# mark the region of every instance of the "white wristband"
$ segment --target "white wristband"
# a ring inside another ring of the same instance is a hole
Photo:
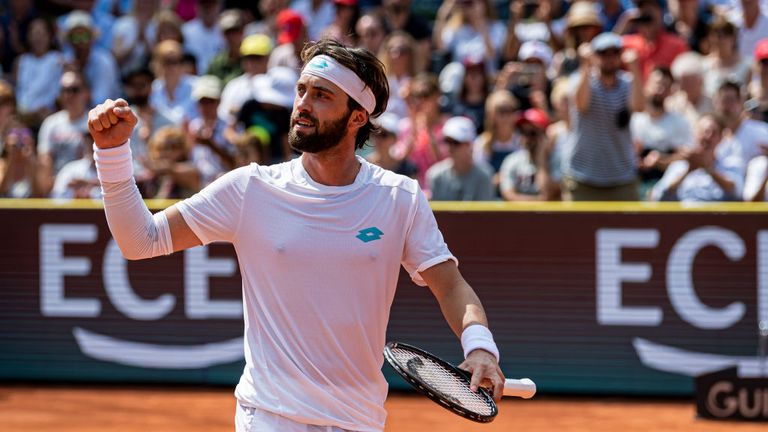
[[[498,362],[500,359],[499,351],[488,328],[479,324],[474,324],[465,328],[461,336],[461,343],[465,359],[469,354],[469,353],[477,349],[481,349],[487,351],[495,356]]]
[[[118,183],[133,178],[133,166],[132,155],[130,145],[130,139],[125,143],[116,147],[105,149],[100,149],[94,145],[94,159],[96,166],[98,178],[103,183]]]

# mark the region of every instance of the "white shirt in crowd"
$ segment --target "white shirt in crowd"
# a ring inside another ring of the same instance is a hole
[[[754,158],[750,161],[747,167],[746,175],[743,194],[743,199],[746,201],[758,200],[759,201],[768,201],[768,189],[766,187],[762,196],[756,196],[765,183],[768,178],[768,156],[762,155]]]
[[[65,164],[80,158],[82,154],[82,146],[83,134],[87,129],[87,111],[79,119],[71,120],[67,111],[62,110],[47,117],[43,122],[39,131],[37,148],[38,154],[50,154],[53,161],[53,173],[57,174]]]
[[[335,7],[333,1],[323,0],[320,6],[317,10],[312,10],[312,0],[296,0],[291,3],[290,8],[302,16],[306,26],[308,34],[310,40],[318,40],[323,31],[335,21]]]
[[[443,44],[452,56],[452,60],[461,62],[466,58],[474,56],[480,53],[486,54],[486,48],[484,36],[469,25],[463,25],[460,27],[454,28],[445,27],[442,32],[441,37]],[[505,25],[499,21],[494,21],[488,25],[488,31],[494,51],[495,55],[493,59],[486,58],[486,69],[490,71],[497,69],[496,60],[498,59],[502,46],[506,39],[507,34],[507,30]]]
[[[75,198],[74,191],[70,186],[70,182],[77,180],[83,180],[93,182],[94,186],[89,189],[91,199],[102,199],[101,189],[98,185],[98,179],[95,165],[92,158],[88,157],[72,161],[63,166],[57,175],[55,181],[50,197],[60,199],[68,199]]]
[[[177,205],[185,221],[205,245],[218,240],[235,244],[243,282],[246,367],[234,394],[242,405],[257,408],[306,424],[319,424],[359,431],[383,431],[386,414],[383,408],[388,386],[381,372],[387,324],[401,264],[417,284],[426,285],[419,273],[439,263],[455,259],[448,250],[427,201],[415,180],[386,171],[358,157],[361,167],[353,184],[337,187],[317,184],[304,169],[301,158],[271,166],[250,165],[227,173],[193,197]]]
[[[689,146],[692,141],[691,130],[688,122],[684,116],[678,113],[672,112],[666,112],[660,117],[656,118],[652,118],[650,114],[646,112],[637,112],[632,114],[630,125],[631,132],[634,142],[639,143],[643,149],[657,150],[662,153],[671,153],[678,149]]]
[[[748,164],[751,159],[768,151],[768,125],[764,122],[752,119],[745,119],[741,123],[738,129],[729,137],[725,138],[718,147],[717,151],[719,156],[727,154],[733,153],[741,157],[744,165]]]
[[[741,56],[739,60],[735,65],[728,67],[722,67],[717,65],[717,60],[711,57],[706,57],[703,62],[704,64],[703,85],[705,94],[711,97],[716,93],[721,84],[728,80],[743,85],[747,85],[752,67],[752,62],[753,54],[747,57]]]
[[[191,53],[196,57],[197,71],[199,75],[205,74],[211,61],[215,55],[226,47],[226,43],[222,31],[217,24],[210,28],[206,27],[200,19],[196,18],[186,23],[182,26],[182,31],[184,38],[184,50]]]
[[[728,19],[738,28],[738,50],[742,57],[749,58],[753,58],[755,47],[759,41],[768,35],[768,14],[763,6],[755,24],[749,29],[744,26],[743,14],[741,8],[732,10],[728,15]]]
[[[174,95],[173,99],[169,98],[166,90],[165,81],[160,78],[155,79],[152,84],[152,88],[150,96],[150,103],[153,108],[159,111],[179,127],[185,119],[190,120],[196,118],[198,114],[197,108],[197,104],[192,95],[192,91],[197,77],[193,76],[183,75],[174,91]]]
[[[731,154],[722,158],[718,157],[715,164],[715,170],[735,184],[735,190],[733,194],[727,194],[704,169],[698,169],[688,174],[674,193],[669,190],[670,185],[677,181],[688,169],[689,165],[687,160],[678,160],[669,165],[663,176],[652,189],[650,196],[651,201],[709,202],[726,201],[732,201],[741,199],[744,182],[744,167],[742,161],[737,155]]]
[[[16,97],[18,110],[22,113],[34,112],[42,108],[54,108],[60,85],[59,81],[62,74],[63,56],[59,51],[49,51],[41,57],[37,57],[31,53],[23,54],[19,57],[16,88]]]

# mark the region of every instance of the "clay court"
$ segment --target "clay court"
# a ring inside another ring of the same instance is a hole
[[[73,432],[107,431],[122,432],[134,431],[147,432],[163,431],[212,432],[233,430],[234,399],[230,388],[178,388],[83,386],[79,388],[59,386],[14,384],[0,386],[0,431]],[[643,431],[750,432],[765,431],[765,424],[704,421],[696,418],[692,401],[679,399],[661,400],[593,397],[567,397],[541,396],[529,401],[507,399],[501,403],[499,415],[492,424],[477,424],[457,417],[423,397],[407,393],[393,393],[385,404],[389,414],[386,431],[391,432],[423,431],[427,428],[435,432],[467,432],[471,431],[502,432],[532,430],[541,432],[598,431],[617,431],[624,432]]]

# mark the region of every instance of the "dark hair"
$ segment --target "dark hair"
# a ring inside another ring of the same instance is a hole
[[[129,83],[133,78],[143,76],[150,78],[150,80],[154,80],[155,77],[152,71],[146,66],[139,66],[141,67],[136,67],[129,70],[123,75],[122,80],[123,84]]]
[[[717,91],[719,93],[723,91],[730,90],[732,90],[736,92],[737,96],[741,97],[741,86],[736,82],[729,80],[725,80],[727,81],[722,82],[718,88]]]
[[[669,68],[661,66],[656,66],[652,71],[651,73],[657,73],[661,74],[663,78],[667,79],[672,82],[676,81],[675,80]]]
[[[320,41],[307,44],[302,51],[301,56],[302,63],[306,64],[314,57],[320,55],[327,55],[354,72],[374,94],[376,105],[366,124],[358,130],[355,141],[357,149],[363,148],[371,133],[377,131],[377,127],[370,121],[371,117],[377,117],[386,110],[389,97],[389,86],[383,65],[376,56],[367,50],[360,48],[348,48],[334,40],[320,40]],[[349,96],[347,108],[351,111],[357,109],[363,109],[361,105]]]

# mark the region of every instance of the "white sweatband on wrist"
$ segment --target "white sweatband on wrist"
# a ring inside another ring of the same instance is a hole
[[[326,55],[319,55],[312,58],[304,67],[301,74],[308,74],[329,80],[340,88],[350,97],[357,102],[370,114],[375,110],[376,104],[376,100],[372,91],[358,76],[355,72],[341,64],[331,57]]]
[[[499,363],[500,357],[499,351],[493,339],[492,334],[488,328],[479,324],[473,324],[464,329],[461,336],[461,343],[465,358],[473,351],[477,349],[482,349],[494,355]]]
[[[133,178],[133,166],[132,155],[130,145],[130,139],[125,143],[116,147],[105,149],[101,149],[93,145],[94,155],[93,155],[97,171],[97,175],[101,183],[118,183]]]

